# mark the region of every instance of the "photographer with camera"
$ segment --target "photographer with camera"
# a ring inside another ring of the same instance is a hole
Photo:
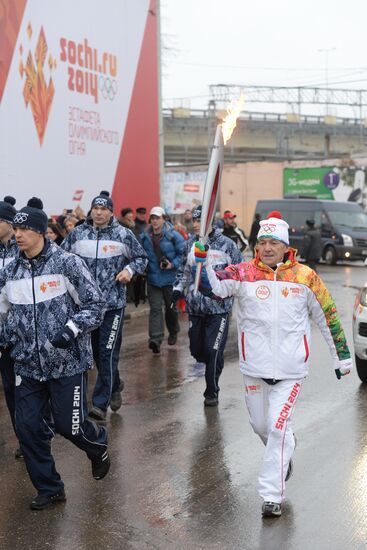
[[[150,228],[140,236],[142,245],[148,255],[147,280],[148,284],[147,293],[150,306],[149,325],[149,347],[156,356],[160,353],[160,347],[164,337],[163,304],[165,308],[165,320],[169,334],[168,339],[168,345],[176,344],[179,329],[178,314],[171,306],[172,289],[178,268],[182,260],[184,245],[184,239],[165,218],[165,211],[161,206],[155,206],[150,212]]]

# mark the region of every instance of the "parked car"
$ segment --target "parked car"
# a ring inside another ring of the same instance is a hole
[[[352,202],[342,202],[330,200],[287,198],[288,199],[258,200],[255,212],[260,213],[260,219],[264,218],[270,211],[277,210],[281,212],[283,217],[288,223],[290,227],[289,233],[291,246],[297,249],[302,258],[306,225],[306,220],[314,220],[316,228],[320,228],[323,247],[322,257],[326,263],[333,265],[339,260],[365,260],[367,256],[367,215],[359,204]]]
[[[355,359],[358,376],[362,382],[367,383],[367,281],[364,286],[357,294],[354,306],[353,319],[353,336],[355,355]]]

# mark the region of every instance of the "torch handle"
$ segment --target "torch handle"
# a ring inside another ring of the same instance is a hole
[[[194,287],[194,295],[196,295],[197,294],[200,282],[203,265],[203,263],[201,262],[197,262],[196,265],[196,269]],[[199,242],[204,245],[207,243],[208,238],[206,236],[202,237],[199,237]]]
[[[222,128],[220,124],[217,127],[213,147],[211,153],[204,189],[202,204],[202,209],[200,225],[199,240],[204,246],[207,242],[210,231],[211,232],[218,199],[222,168],[224,161],[224,148]],[[197,262],[195,279],[194,294],[197,294],[199,286],[202,269],[202,264]]]
[[[195,296],[198,292],[199,285],[200,283],[201,275],[203,264],[201,263],[197,263],[196,266],[195,280],[194,289],[194,294]]]

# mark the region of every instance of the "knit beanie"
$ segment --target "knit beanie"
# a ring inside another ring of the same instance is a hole
[[[29,229],[41,234],[45,234],[47,231],[48,223],[48,219],[46,214],[43,210],[43,204],[40,198],[32,197],[28,202],[26,207],[24,207],[15,215],[12,223],[14,228],[19,227]]]
[[[113,203],[111,198],[110,197],[110,193],[107,191],[101,191],[99,195],[92,200],[91,207],[92,208],[99,206],[108,208],[109,210],[113,212]]]
[[[192,209],[192,219],[195,220],[199,220],[201,219],[202,211],[202,207],[200,204]]]
[[[10,196],[5,196],[3,201],[0,201],[0,220],[2,220],[6,222],[11,223],[13,222],[13,219],[17,212],[14,206],[16,202],[15,198],[14,198]]]
[[[285,220],[273,217],[260,221],[260,229],[257,236],[257,240],[264,238],[269,238],[278,240],[282,242],[287,245],[289,245],[289,236],[288,232],[289,226]]]
[[[275,218],[282,219],[282,216],[280,212],[276,210],[269,212],[268,216],[267,214],[267,219],[271,218]]]

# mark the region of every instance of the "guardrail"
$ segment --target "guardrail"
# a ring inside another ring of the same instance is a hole
[[[358,118],[311,115],[299,115],[295,113],[284,113],[286,114],[263,112],[245,111],[240,114],[239,120],[247,121],[272,122],[303,125],[304,124],[330,125],[367,127],[367,120]],[[178,119],[182,120],[186,119],[221,120],[225,112],[216,110],[216,111],[205,109],[165,108],[162,111],[164,118],[171,119]]]

